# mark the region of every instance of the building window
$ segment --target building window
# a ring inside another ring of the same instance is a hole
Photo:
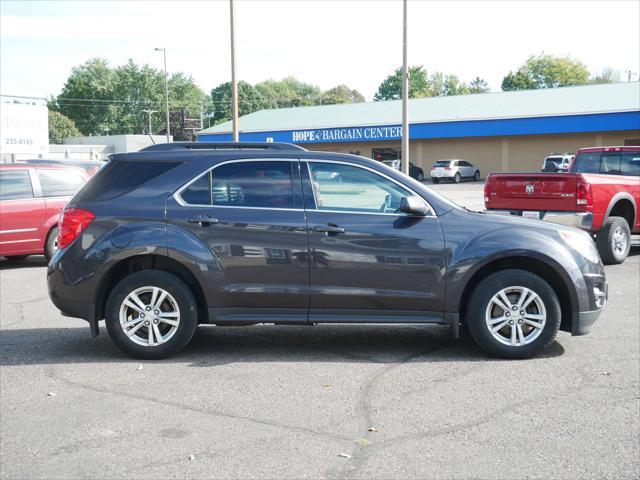
[[[632,139],[626,139],[625,142],[625,146],[640,146],[640,138],[636,138]]]

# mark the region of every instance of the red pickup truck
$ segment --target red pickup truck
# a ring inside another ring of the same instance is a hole
[[[485,208],[490,212],[515,215],[554,222],[587,230],[593,234],[601,257],[605,264],[622,263],[629,254],[632,233],[640,233],[640,146],[627,147],[602,147],[584,148],[579,150],[569,169],[569,173],[492,173],[487,177],[484,189]]]
[[[72,197],[87,181],[87,175],[78,168],[43,165],[11,164],[13,165],[0,165],[0,255],[12,260],[20,259],[32,254],[44,254],[48,260],[56,250],[57,226],[60,213]]]

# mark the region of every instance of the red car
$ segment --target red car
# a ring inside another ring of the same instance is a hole
[[[87,181],[87,175],[80,169],[69,167],[60,167],[48,165],[37,165],[18,164],[14,165],[0,165],[0,255],[10,259],[20,259],[32,254],[44,254],[48,261],[56,250],[57,226],[60,213],[72,197]]]
[[[640,233],[640,147],[636,146],[620,147],[600,147],[584,148],[579,150],[569,169],[569,173],[506,173],[490,174],[487,178],[484,195],[485,207],[490,211],[550,221],[587,230],[593,234],[601,257],[605,264],[623,263],[629,253],[632,233]]]

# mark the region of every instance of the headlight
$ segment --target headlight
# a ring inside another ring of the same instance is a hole
[[[601,261],[594,242],[590,236],[587,233],[579,231],[563,230],[559,230],[560,235],[568,245],[570,247],[590,261],[594,263],[600,263]]]

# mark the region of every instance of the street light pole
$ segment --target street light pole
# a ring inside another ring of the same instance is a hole
[[[155,51],[163,51],[164,64],[165,86],[165,91],[166,113],[166,135],[167,143],[171,142],[170,141],[170,123],[169,102],[168,79],[166,56],[166,48],[155,48]]]
[[[232,99],[232,114],[233,136],[233,142],[239,142],[238,121],[238,89],[236,75],[235,52],[235,39],[234,10],[233,8],[234,4],[233,0],[230,0],[230,32],[231,40],[230,38],[231,62]]]
[[[402,80],[402,144],[401,148],[402,162],[402,172],[408,175],[409,173],[409,135],[408,112],[408,101],[409,79],[407,60],[407,0],[403,0],[403,57]]]

